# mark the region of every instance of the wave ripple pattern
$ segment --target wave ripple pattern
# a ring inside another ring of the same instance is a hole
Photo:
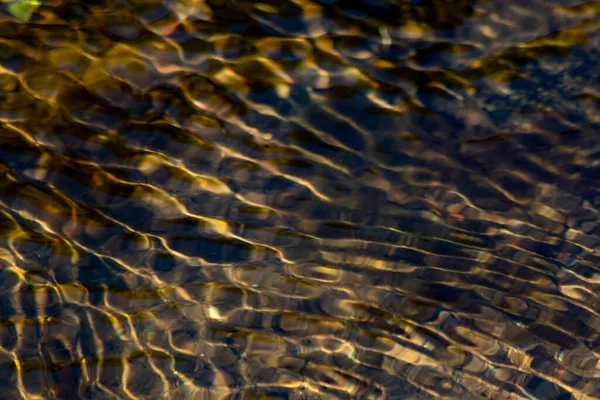
[[[13,17],[5,0],[0,5],[0,399],[600,399],[600,2],[571,0],[258,0],[43,0],[26,23]]]

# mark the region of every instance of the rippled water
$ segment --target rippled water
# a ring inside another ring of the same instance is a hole
[[[13,17],[5,0],[0,6],[0,399],[522,399],[600,399],[600,70],[600,3],[571,0],[412,1],[408,0],[163,0],[45,0],[25,23]]]

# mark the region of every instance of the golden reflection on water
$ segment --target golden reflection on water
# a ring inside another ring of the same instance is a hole
[[[489,398],[600,399],[600,301],[597,296],[600,236],[599,99],[600,3],[571,0],[537,1],[435,1],[241,0],[89,1],[49,0],[34,10],[28,23],[12,18],[4,1],[0,13],[0,399],[201,399],[332,398],[365,399]]]

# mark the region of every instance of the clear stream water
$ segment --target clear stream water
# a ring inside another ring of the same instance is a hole
[[[45,0],[29,8],[31,15],[16,15],[14,3],[0,3],[0,399],[600,399],[600,3],[571,0],[438,1],[380,0],[163,0]]]

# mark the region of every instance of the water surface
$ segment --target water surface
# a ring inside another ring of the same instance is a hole
[[[571,0],[442,1],[342,0],[141,0],[47,0],[35,9],[27,22],[15,18],[4,1],[0,7],[0,397],[6,399],[600,399],[600,78],[600,3]]]

